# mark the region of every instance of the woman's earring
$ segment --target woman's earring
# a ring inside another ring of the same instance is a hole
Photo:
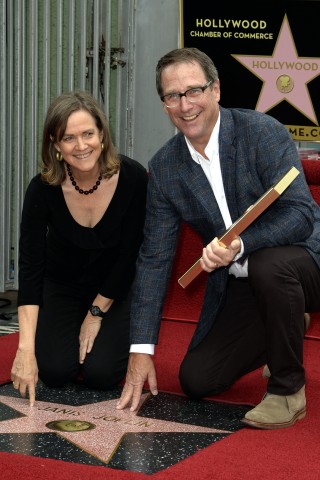
[[[62,156],[61,152],[57,151],[56,154],[56,160],[60,162],[63,160],[63,156]]]
[[[101,143],[101,153],[104,149],[104,143]]]

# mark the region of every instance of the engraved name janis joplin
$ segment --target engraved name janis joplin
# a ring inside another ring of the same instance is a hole
[[[20,398],[11,385],[5,385],[0,388],[0,450],[12,453],[18,453],[91,465],[96,465],[151,474],[172,466],[202,449],[210,446],[243,428],[241,418],[251,407],[247,405],[232,405],[209,401],[193,401],[177,395],[161,393],[154,397],[148,393],[144,394],[138,411],[116,410],[118,394],[107,393],[92,396],[89,391],[87,400],[79,386],[77,391],[66,389],[53,396],[50,389],[40,386],[41,400],[37,400],[34,407],[30,407],[28,400]]]

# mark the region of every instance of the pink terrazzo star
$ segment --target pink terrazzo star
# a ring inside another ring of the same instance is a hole
[[[0,422],[0,433],[44,433],[53,432],[46,425],[50,422],[62,420],[75,420],[88,422],[95,425],[95,429],[75,432],[56,432],[56,433],[107,464],[113,455],[125,434],[133,432],[173,432],[186,433],[190,432],[197,433],[233,433],[228,431],[160,420],[138,416],[136,412],[131,412],[127,410],[116,410],[117,399],[84,405],[80,407],[41,401],[37,401],[34,407],[30,407],[28,401],[24,399],[4,396],[0,396],[0,401],[25,416]],[[141,404],[148,399],[149,394],[144,394]]]
[[[256,107],[258,111],[265,112],[274,107],[282,101],[285,100],[313,122],[318,125],[318,121],[313,106],[308,89],[307,84],[319,75],[320,71],[320,58],[299,57],[297,53],[295,44],[287,17],[285,15],[272,56],[257,56],[231,55],[241,63],[264,82]],[[290,78],[291,84],[286,90],[285,85],[281,92],[277,86],[281,80],[280,78]]]

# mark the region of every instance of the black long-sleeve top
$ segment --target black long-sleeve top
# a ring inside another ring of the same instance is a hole
[[[146,191],[148,178],[146,169],[136,161],[121,155],[119,179],[113,198],[100,221],[92,228],[82,226],[73,219],[65,201],[61,186],[51,186],[43,182],[39,174],[32,179],[26,191],[22,214],[19,250],[19,280],[18,305],[42,305],[42,287],[44,277],[61,284],[70,284],[85,287],[96,288],[97,293],[114,300],[126,298],[134,277],[137,254],[142,241],[145,212]]]

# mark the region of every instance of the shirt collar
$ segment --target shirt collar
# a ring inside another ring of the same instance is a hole
[[[200,158],[210,163],[217,154],[218,156],[219,148],[219,142],[220,120],[220,111],[217,120],[212,132],[208,143],[205,149],[205,153],[209,160],[205,159],[200,153],[196,151],[186,136],[185,137],[186,142],[192,158],[196,163],[200,163]]]

